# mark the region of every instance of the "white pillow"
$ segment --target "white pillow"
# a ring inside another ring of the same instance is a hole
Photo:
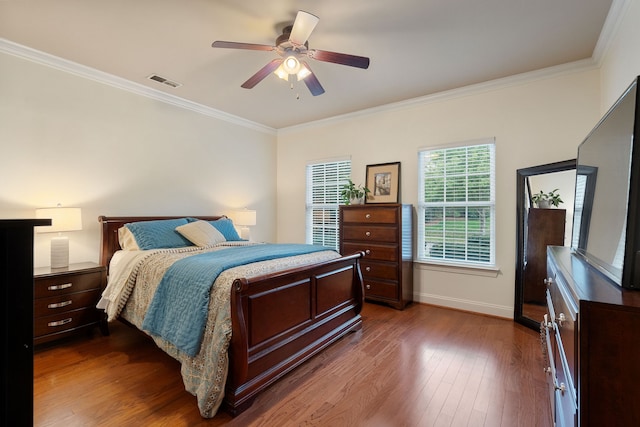
[[[118,238],[120,246],[123,250],[138,250],[140,249],[134,236],[132,232],[125,226],[118,228]]]
[[[197,246],[202,247],[209,246],[227,241],[223,234],[207,221],[199,220],[187,224],[176,227],[176,230],[184,237]]]

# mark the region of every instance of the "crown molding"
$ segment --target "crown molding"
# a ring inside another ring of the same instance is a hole
[[[305,129],[329,125],[385,112],[398,111],[409,108],[470,96],[521,85],[536,81],[548,79],[599,68],[598,64],[591,58],[582,60],[498,79],[441,92],[383,105],[337,116],[283,128],[277,130],[278,135]]]
[[[602,29],[592,56],[595,61],[600,67],[617,33],[625,15],[632,1],[633,0],[613,0],[608,14]]]
[[[114,75],[61,58],[16,43],[0,37],[0,52],[18,57],[46,66],[84,78],[116,88],[165,103],[237,125],[276,136],[275,129],[219,110],[172,95]]]

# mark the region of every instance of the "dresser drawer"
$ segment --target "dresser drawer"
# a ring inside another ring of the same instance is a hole
[[[388,264],[364,260],[363,259],[360,263],[363,276],[366,280],[368,278],[375,279],[398,280],[398,273],[397,264]]]
[[[365,226],[345,225],[343,228],[343,240],[375,241],[373,242],[387,242],[394,243],[398,241],[397,227],[381,226]]]
[[[81,308],[94,307],[100,296],[100,289],[79,292],[68,294],[62,294],[47,298],[42,298],[34,300],[34,317],[39,317],[48,316],[62,312],[65,312]]]
[[[54,333],[67,331],[71,329],[89,324],[95,323],[99,320],[98,311],[92,308],[85,308],[81,309],[65,312],[49,316],[41,317],[34,319],[34,335],[36,338],[42,336]]]
[[[394,300],[398,298],[398,292],[399,288],[398,283],[388,283],[371,279],[366,279],[365,277],[364,281],[365,293],[365,298],[380,298],[385,299]]]
[[[395,224],[398,222],[398,218],[397,209],[392,207],[387,208],[381,207],[377,207],[373,208],[346,209],[342,211],[343,215],[342,219],[344,223],[372,223]]]
[[[344,241],[342,247],[343,256],[344,255],[350,254],[361,251],[365,253],[364,259],[366,260],[370,259],[375,260],[390,261],[395,262],[399,260],[398,252],[399,254],[398,245],[389,245],[371,244],[355,242],[350,242]]]
[[[69,274],[62,276],[36,278],[34,285],[34,298],[45,298],[63,294],[68,294],[91,289],[100,289],[102,284],[102,273],[98,271],[99,272],[80,274]]]

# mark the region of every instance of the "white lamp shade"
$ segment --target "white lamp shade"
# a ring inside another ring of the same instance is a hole
[[[48,218],[52,219],[52,226],[42,226],[36,227],[36,232],[41,233],[56,232],[75,231],[82,230],[81,208],[76,208],[57,207],[53,208],[42,208],[36,209],[36,218]]]
[[[235,219],[235,223],[240,226],[256,226],[256,210],[242,210],[240,211],[236,211],[234,215]]]

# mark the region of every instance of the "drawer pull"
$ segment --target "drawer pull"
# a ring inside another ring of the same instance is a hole
[[[54,309],[64,307],[69,305],[72,304],[72,300],[66,300],[68,301],[63,301],[58,303],[54,303],[48,304],[48,308],[50,309]]]
[[[366,219],[370,219],[371,218],[371,214],[369,213],[368,212],[365,216]]]
[[[53,291],[66,289],[72,287],[72,283],[67,283],[65,284],[48,286],[48,290]]]
[[[371,236],[371,232],[367,231],[368,232],[365,232],[366,237],[370,237]]]
[[[372,271],[371,270],[371,267],[369,266],[368,266],[364,269],[368,272]]]
[[[564,313],[560,313],[556,321],[559,327],[561,327],[563,322],[566,321],[566,317]]]
[[[370,255],[370,253],[371,253],[369,249],[366,249],[365,252],[366,255]]]
[[[566,385],[562,382],[561,381],[560,385],[554,384],[554,386],[555,390],[559,390],[563,396],[566,391]]]
[[[550,287],[553,283],[553,279],[551,278],[545,278],[543,281],[546,286],[547,284],[547,287]]]
[[[55,327],[67,324],[71,322],[72,320],[72,318],[67,318],[59,321],[49,322],[48,325],[50,327]]]
[[[370,290],[371,289],[371,285],[369,284],[367,284],[366,287],[367,290]]]

